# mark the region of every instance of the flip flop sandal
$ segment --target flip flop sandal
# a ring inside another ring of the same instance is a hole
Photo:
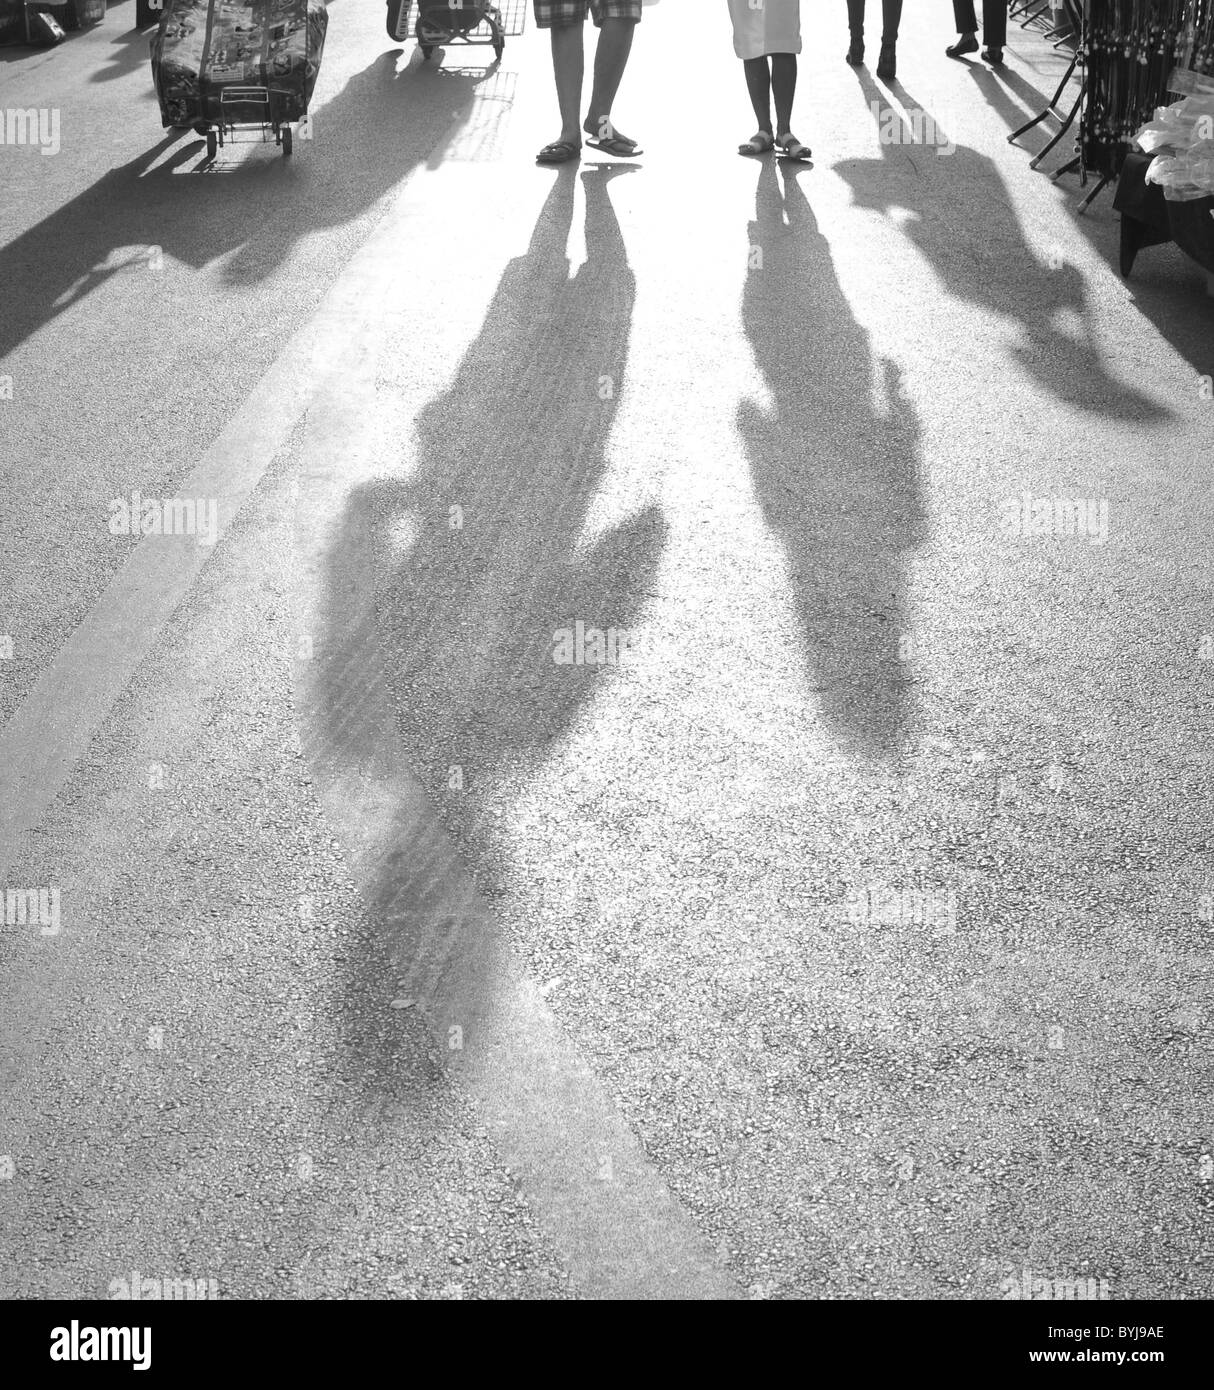
[[[643,150],[633,142],[619,137],[613,137],[606,139],[600,139],[588,137],[586,143],[590,147],[617,158],[629,158],[642,154]]]
[[[739,146],[739,154],[746,156],[758,156],[771,152],[775,147],[775,140],[764,132],[759,132],[753,137]]]
[[[536,157],[536,162],[540,164],[556,165],[576,160],[580,155],[581,147],[568,141],[557,141],[545,146]]]
[[[807,162],[811,159],[812,153],[810,147],[795,139],[788,144],[780,147],[782,157],[799,162]]]

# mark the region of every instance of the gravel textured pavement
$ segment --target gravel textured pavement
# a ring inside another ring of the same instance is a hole
[[[0,683],[0,795],[11,810],[0,888],[56,887],[61,929],[5,924],[0,937],[0,1187],[1,1297],[99,1296],[130,1271],[216,1279],[221,1298],[1003,1298],[1010,1278],[1105,1279],[1114,1299],[1212,1296],[1212,614],[1214,298],[1176,250],[1150,249],[1122,282],[1109,195],[1078,219],[1074,182],[1049,183],[1005,137],[1058,82],[1059,55],[1014,25],[1006,70],[947,61],[948,17],[908,13],[893,87],[844,66],[844,14],[807,13],[797,129],[816,154],[806,167],[738,158],[752,119],[722,5],[648,7],[617,114],[647,149],[636,161],[536,170],[533,151],[556,134],[544,41],[511,39],[500,69],[454,47],[430,66],[384,36],[380,9],[335,2],[314,127],[288,164],[262,149],[230,151],[207,173],[193,139],[163,143],[129,3],[61,49],[5,62],[17,105],[63,105],[62,155],[0,150],[17,197],[0,208],[0,368],[15,384],[4,411],[0,630],[14,639]],[[153,539],[109,534],[110,498],[177,495],[187,479],[249,496],[129,673],[116,642]],[[18,769],[33,715],[60,756],[46,811],[19,821]],[[1091,534],[1011,534],[1026,500],[1047,533],[1059,498],[1091,521]],[[87,698],[107,670],[122,690],[113,706]],[[240,445],[244,419],[264,422],[256,451]]]

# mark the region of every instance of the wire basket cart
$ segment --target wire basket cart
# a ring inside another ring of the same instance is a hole
[[[225,87],[220,90],[217,118],[205,128],[208,159],[214,159],[218,148],[235,139],[237,130],[253,132],[251,138],[266,141],[272,137],[287,158],[293,151],[292,122],[306,121],[306,106],[301,110],[296,92],[268,86]]]
[[[387,32],[398,43],[414,36],[424,58],[428,60],[437,47],[457,43],[471,45],[492,45],[496,58],[501,59],[507,37],[519,36],[524,32],[527,0],[388,0]]]

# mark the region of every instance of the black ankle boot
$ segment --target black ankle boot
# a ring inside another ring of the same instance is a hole
[[[859,66],[863,64],[864,56],[864,45],[863,36],[852,32],[850,44],[846,57],[847,63],[853,66]]]
[[[896,46],[894,42],[883,41],[881,45],[878,64],[876,70],[876,76],[880,79],[889,81],[896,77]]]

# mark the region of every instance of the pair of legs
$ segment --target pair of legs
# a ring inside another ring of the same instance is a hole
[[[892,80],[896,75],[896,45],[902,10],[902,0],[882,0],[882,18],[883,26],[880,55],[876,75],[883,79]],[[861,66],[864,56],[864,36],[865,0],[847,0],[850,40],[847,61],[854,66]]]
[[[622,135],[613,125],[612,108],[630,56],[635,29],[640,16],[640,0],[630,3],[599,3],[594,6],[558,2],[549,6],[535,5],[538,19],[543,8],[547,9],[545,28],[550,26],[553,67],[562,125],[560,140],[545,150],[563,147],[574,152],[581,148],[584,133],[611,153],[625,155],[639,152],[635,142]],[[592,10],[600,31],[595,55],[592,91],[588,113],[583,123],[581,116],[585,69],[584,29],[587,10]]]
[[[743,61],[748,90],[758,125],[757,136],[739,149],[746,153],[762,153],[777,145],[794,158],[808,158],[809,150],[791,132],[791,122],[797,84],[798,60],[794,53],[777,53]],[[776,115],[774,129],[771,110],[774,96]]]
[[[882,0],[882,19],[883,23],[882,44],[893,44],[897,41],[902,11],[902,0]],[[847,0],[849,27],[853,40],[863,40],[866,0]]]

